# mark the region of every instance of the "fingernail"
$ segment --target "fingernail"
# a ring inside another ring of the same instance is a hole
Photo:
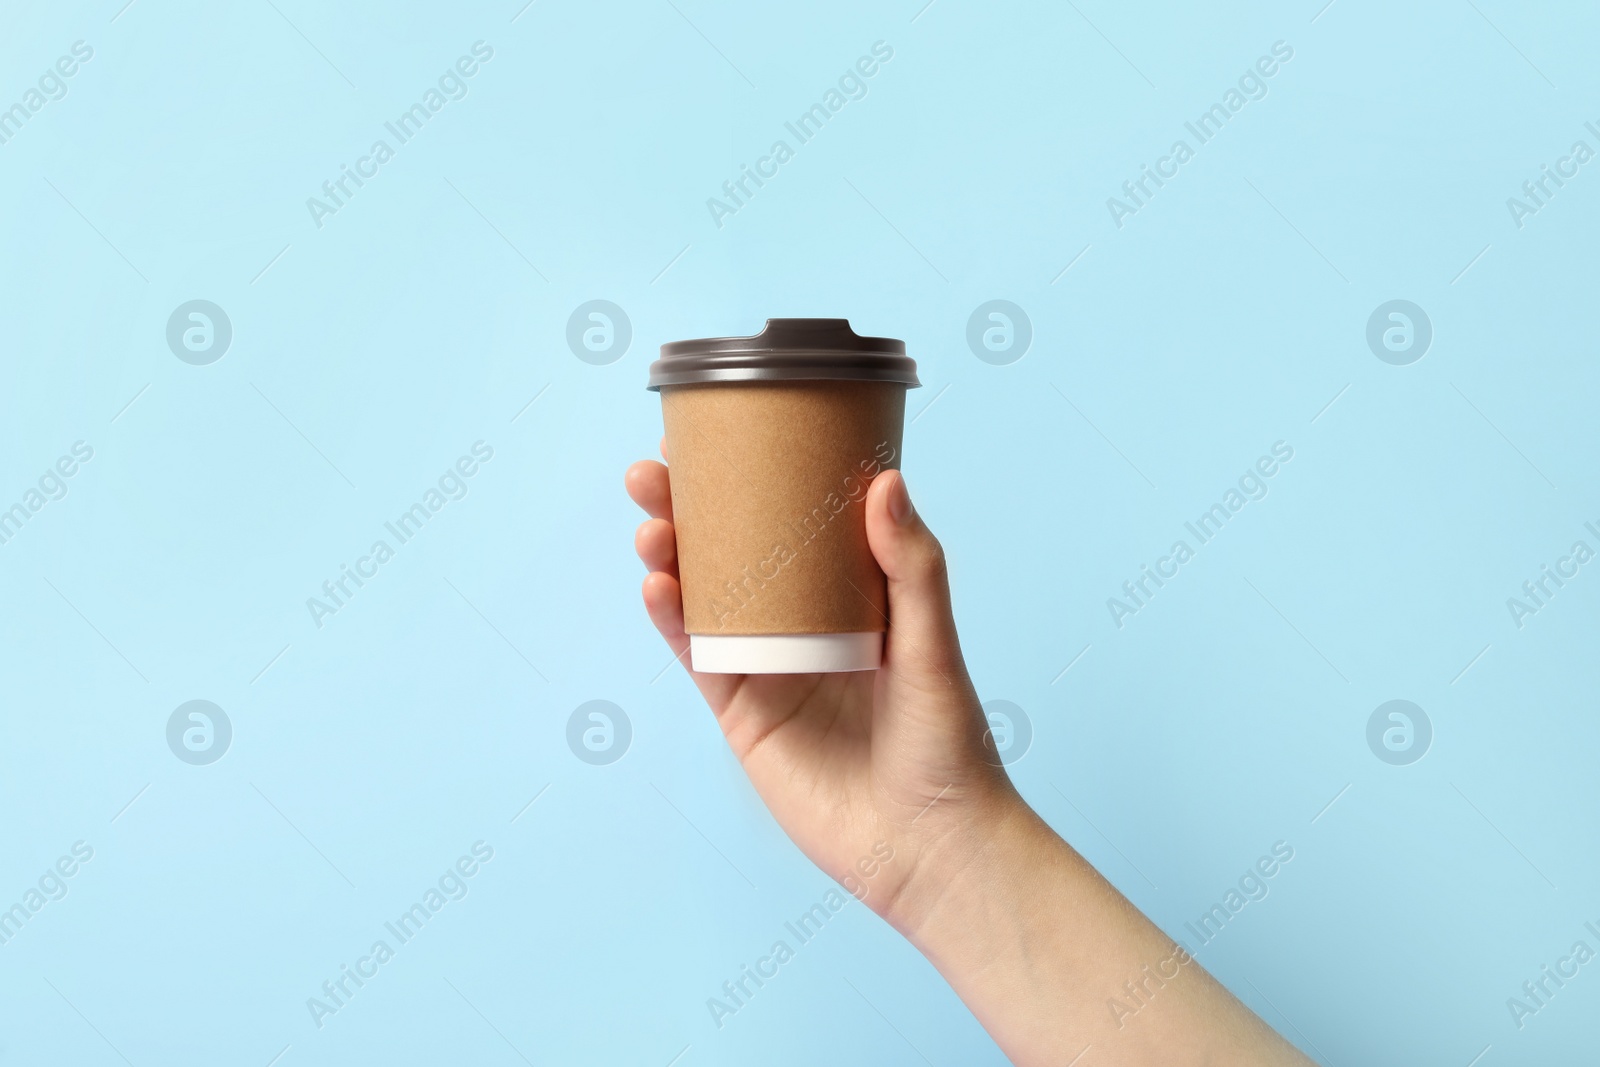
[[[889,512],[896,523],[903,526],[909,524],[914,513],[905,480],[904,475],[897,471],[897,476],[889,494],[888,503]]]

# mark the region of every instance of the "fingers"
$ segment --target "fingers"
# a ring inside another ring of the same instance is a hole
[[[903,474],[891,469],[874,478],[866,500],[866,521],[869,545],[888,579],[889,619],[885,664],[920,686],[931,690],[945,690],[965,682],[965,673],[952,613],[944,551],[911,504]]]
[[[625,474],[625,484],[630,497],[652,517],[637,528],[635,540],[636,551],[649,571],[665,573],[675,578],[678,573],[675,533],[671,520],[670,485],[666,469],[662,464],[651,461],[642,461],[632,465]]]
[[[636,551],[650,572],[643,583],[643,598],[651,620],[716,713],[721,713],[742,681],[742,676],[699,674],[690,669],[689,638],[685,632],[680,586],[678,580],[678,562],[668,472],[664,464],[647,460],[631,465],[625,475],[625,486],[630,498],[652,517],[637,528],[635,539]],[[665,438],[661,449],[665,457]]]
[[[663,464],[645,459],[635,463],[629,467],[625,475],[625,486],[630,498],[653,518],[671,520],[672,508],[669,477],[667,469]]]
[[[666,573],[676,579],[678,572],[675,532],[673,524],[664,519],[653,518],[640,525],[636,532],[635,545],[638,555],[649,571]]]
[[[720,716],[744,679],[741,675],[700,674],[691,669],[690,640],[685,631],[675,532],[672,522],[672,508],[668,470],[662,463],[646,460],[631,464],[625,475],[625,487],[631,499],[652,517],[638,527],[635,537],[635,549],[649,571],[642,588],[644,602],[651,620],[715,713]],[[660,445],[663,458],[668,454],[664,436]]]
[[[690,669],[689,636],[685,633],[680,584],[674,576],[654,571],[645,578],[642,589],[645,605],[652,622],[697,686],[714,712],[720,716],[744,677],[740,675],[700,674]]]
[[[684,631],[684,622],[681,599],[681,587],[675,577],[659,572],[651,572],[644,581],[642,589],[644,602],[650,618],[671,649],[687,662],[687,656],[683,654],[688,645],[688,638]]]

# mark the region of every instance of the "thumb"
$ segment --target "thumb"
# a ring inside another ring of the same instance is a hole
[[[893,468],[878,475],[871,484],[866,501],[866,523],[869,545],[887,580],[889,627],[886,637],[885,666],[922,689],[937,691],[968,686],[952,613],[947,568],[943,549],[912,506],[903,474]]]

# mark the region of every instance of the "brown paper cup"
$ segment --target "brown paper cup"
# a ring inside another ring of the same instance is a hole
[[[880,377],[897,374],[901,381],[785,376],[798,373],[857,372],[887,352],[853,356],[849,343],[888,340],[857,338],[841,320],[798,320],[801,324],[841,324],[849,337],[836,336],[826,349],[812,332],[779,351],[773,328],[796,320],[772,320],[763,335],[770,354],[791,357],[786,369],[774,377],[768,355],[743,353],[738,358],[770,376],[659,384],[663,407],[684,611],[694,670],[718,673],[780,673],[876,669],[881,663],[883,637],[889,622],[885,579],[867,544],[863,503],[873,476],[900,463],[907,372],[901,363],[876,368]],[[751,341],[737,338],[675,343],[679,346]],[[687,357],[658,373],[685,375]],[[731,373],[725,360],[716,370]]]

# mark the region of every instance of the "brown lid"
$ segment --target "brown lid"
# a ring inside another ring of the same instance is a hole
[[[710,338],[670,342],[661,346],[661,358],[650,366],[648,388],[715,382],[805,380],[849,380],[897,383],[918,388],[915,362],[905,355],[905,343],[898,339],[858,336],[844,319],[771,318],[760,333],[751,336]]]

